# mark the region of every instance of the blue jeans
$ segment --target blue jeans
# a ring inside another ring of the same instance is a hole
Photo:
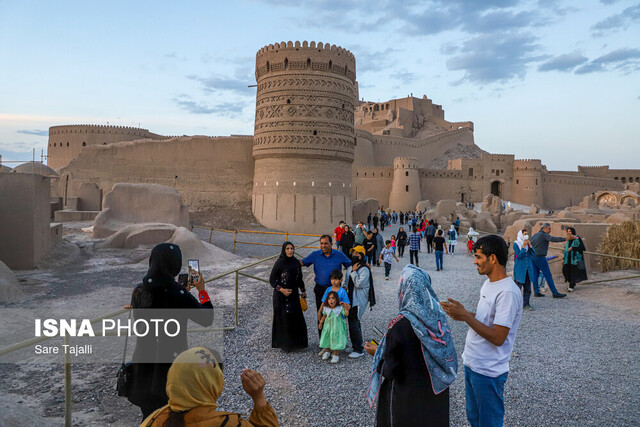
[[[523,289],[523,307],[531,305],[530,304],[531,286],[531,282],[529,277],[528,270],[525,277],[525,282],[523,283],[516,282],[517,286],[521,289]],[[538,286],[534,286],[535,289]]]
[[[437,250],[433,252],[435,252],[436,264],[436,268],[438,269],[442,269],[443,267],[443,251],[437,251]]]
[[[494,378],[477,373],[465,366],[466,415],[471,427],[502,427],[504,416],[504,387],[507,380],[508,372]]]
[[[385,269],[385,278],[388,278],[389,276],[392,264],[390,263],[386,263],[385,261],[384,265]]]
[[[548,284],[549,288],[554,295],[559,293],[556,288],[552,277],[546,256],[533,256],[532,259],[532,264],[534,268],[534,276],[532,279],[534,286],[534,291],[537,286],[540,273],[542,273]],[[535,293],[539,293],[539,289],[538,291]]]
[[[374,255],[366,255],[366,260],[369,265],[373,266],[374,264]]]

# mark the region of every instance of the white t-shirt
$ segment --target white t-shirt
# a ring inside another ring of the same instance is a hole
[[[498,325],[510,328],[507,338],[501,346],[494,345],[469,328],[466,339],[465,347],[462,357],[463,364],[477,373],[495,378],[509,371],[509,362],[516,337],[517,331],[522,316],[523,302],[521,291],[510,276],[497,282],[490,282],[488,278],[481,288],[480,297],[477,308],[475,318],[479,321],[488,326]]]

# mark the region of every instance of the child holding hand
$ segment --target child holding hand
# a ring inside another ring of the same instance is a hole
[[[329,291],[326,301],[326,306],[321,307],[319,315],[322,315],[319,322],[319,328],[322,332],[319,345],[323,348],[322,360],[327,360],[331,356],[331,363],[335,364],[339,362],[339,351],[346,349],[347,339],[346,324],[345,317],[348,316],[349,310],[348,304],[340,305],[338,294],[333,291]]]

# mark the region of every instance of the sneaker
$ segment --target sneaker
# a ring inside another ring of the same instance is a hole
[[[525,311],[526,310],[528,311],[532,311],[535,309],[529,305],[527,305],[523,307]]]
[[[386,279],[388,282],[389,278],[390,277],[385,277],[385,281]]]
[[[572,292],[576,289],[571,287],[570,287],[566,290],[569,292]]]
[[[325,350],[323,349],[322,348],[318,354],[318,356],[323,356],[325,354]]]
[[[330,363],[335,364],[337,364],[339,361],[339,356],[335,355],[331,357],[331,359]]]
[[[354,351],[349,354],[348,357],[353,359],[358,358],[364,356],[364,352],[361,353],[357,352]]]
[[[545,297],[545,295],[541,293],[535,293],[534,296],[537,297]]]
[[[330,352],[324,352],[322,356],[322,360],[328,360],[331,354]],[[331,363],[336,363],[334,362],[333,362]]]
[[[567,296],[567,295],[562,293],[558,293],[553,295],[553,298],[563,298]]]

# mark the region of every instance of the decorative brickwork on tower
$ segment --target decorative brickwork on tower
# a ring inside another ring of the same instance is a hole
[[[255,162],[252,206],[256,218],[267,227],[303,232],[325,232],[340,220],[351,221],[351,166],[354,156],[354,111],[357,94],[355,78],[355,59],[351,52],[333,45],[311,42],[283,42],[261,48],[256,55],[257,94],[253,154]]]

